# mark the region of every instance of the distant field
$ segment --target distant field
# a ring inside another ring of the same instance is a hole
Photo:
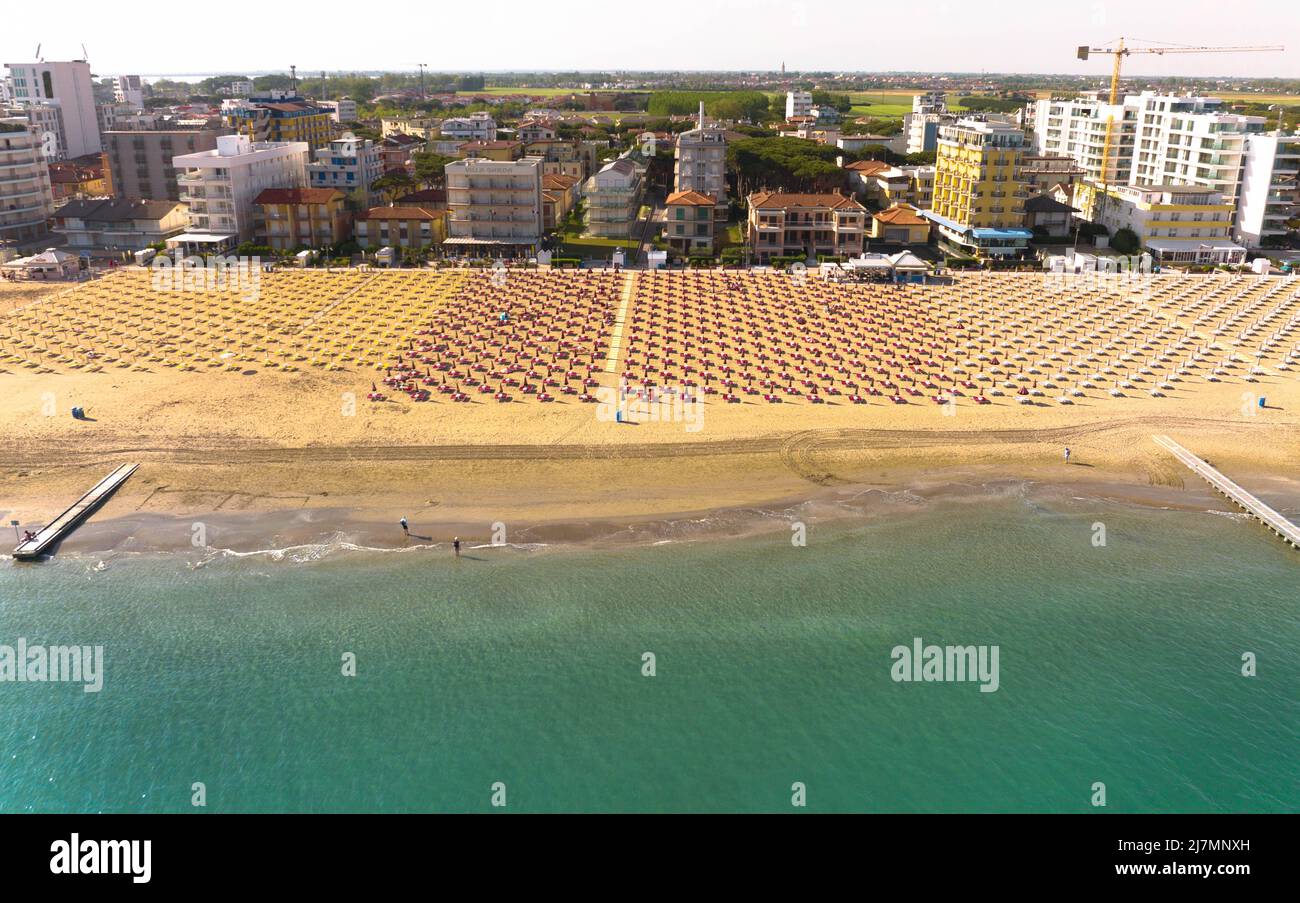
[[[1286,106],[1300,106],[1300,95],[1274,94],[1247,92],[1215,92],[1213,96],[1221,97],[1226,100],[1237,100],[1268,104],[1278,104]]]
[[[455,93],[462,95],[487,94],[494,95],[508,95],[521,94],[543,96],[560,96],[578,93],[618,93],[596,89],[591,92],[578,89],[525,87],[488,87],[480,91],[459,91]]]

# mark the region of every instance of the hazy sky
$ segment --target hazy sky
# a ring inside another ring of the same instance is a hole
[[[46,60],[80,58],[83,41],[96,74],[227,73],[284,69],[296,63],[299,72],[378,69],[412,70],[424,62],[432,71],[577,69],[738,70],[818,70],[1109,73],[1108,58],[1075,59],[1077,44],[1107,45],[1123,34],[1131,44],[1250,45],[1292,42],[1285,52],[1129,57],[1126,73],[1300,77],[1300,13],[1294,0],[1141,0],[1059,3],[1048,0],[954,0],[858,4],[796,0],[651,0],[647,2],[581,3],[570,0],[496,0],[444,2],[389,0],[371,5],[323,0],[127,8],[80,0],[56,0],[53,4],[15,3],[5,11],[0,36],[0,62],[30,62],[39,42]]]

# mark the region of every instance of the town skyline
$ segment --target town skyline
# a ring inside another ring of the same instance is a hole
[[[871,40],[873,29],[832,28],[826,14],[808,3],[766,0],[701,3],[667,0],[653,8],[665,29],[643,27],[648,12],[636,8],[601,12],[603,39],[572,44],[574,22],[589,10],[576,3],[548,5],[546,17],[529,17],[527,29],[511,28],[530,12],[519,0],[505,0],[460,21],[454,10],[429,20],[417,4],[401,0],[391,6],[393,21],[428,22],[434,38],[418,27],[359,42],[354,35],[324,30],[289,46],[278,32],[242,31],[238,42],[217,41],[197,45],[167,40],[169,23],[98,21],[86,35],[48,36],[33,12],[18,10],[0,43],[5,62],[33,61],[38,43],[45,60],[81,59],[84,52],[98,73],[187,74],[286,70],[291,62],[301,71],[414,72],[421,63],[438,72],[672,71],[691,72],[771,72],[784,67],[794,72],[995,73],[990,63],[1017,62],[998,74],[1107,75],[1105,61],[1075,59],[1077,45],[1109,46],[1122,35],[1131,45],[1251,46],[1276,39],[1261,32],[1261,24],[1287,21],[1289,7],[1280,0],[1245,0],[1228,21],[1208,2],[1147,4],[1137,8],[1102,2],[1084,4],[1069,28],[1035,13],[1035,5],[1024,0],[1003,0],[994,15],[963,23],[959,30],[933,27],[959,14],[957,4],[942,2],[888,11],[888,33],[924,36],[924,41]],[[1134,57],[1125,67],[1132,76],[1289,78],[1300,76],[1295,49],[1279,53],[1224,55],[1211,62],[1197,55]],[[492,30],[492,42],[444,40],[438,37],[460,27]],[[664,39],[687,28],[693,34],[719,35],[704,57],[695,42]],[[927,59],[943,60],[943,68],[924,65]]]

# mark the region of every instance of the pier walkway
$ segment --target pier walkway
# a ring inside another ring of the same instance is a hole
[[[1190,469],[1209,483],[1216,491],[1253,516],[1294,548],[1300,549],[1300,527],[1295,524],[1231,480],[1207,462],[1199,458],[1166,435],[1153,436],[1154,441],[1169,451]]]
[[[23,541],[14,549],[13,558],[28,560],[38,558],[51,546],[72,532],[82,521],[135,471],[139,464],[123,464],[100,481],[79,499],[38,532],[32,539]]]

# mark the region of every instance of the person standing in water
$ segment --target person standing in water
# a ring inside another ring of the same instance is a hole
[[[409,538],[409,527],[407,518],[403,516],[399,522],[402,530],[405,536]]]
[[[1064,448],[1064,461],[1066,464],[1070,463],[1071,452],[1069,447]]]
[[[456,557],[460,557],[460,540],[458,536],[453,539],[453,546],[454,552]]]

